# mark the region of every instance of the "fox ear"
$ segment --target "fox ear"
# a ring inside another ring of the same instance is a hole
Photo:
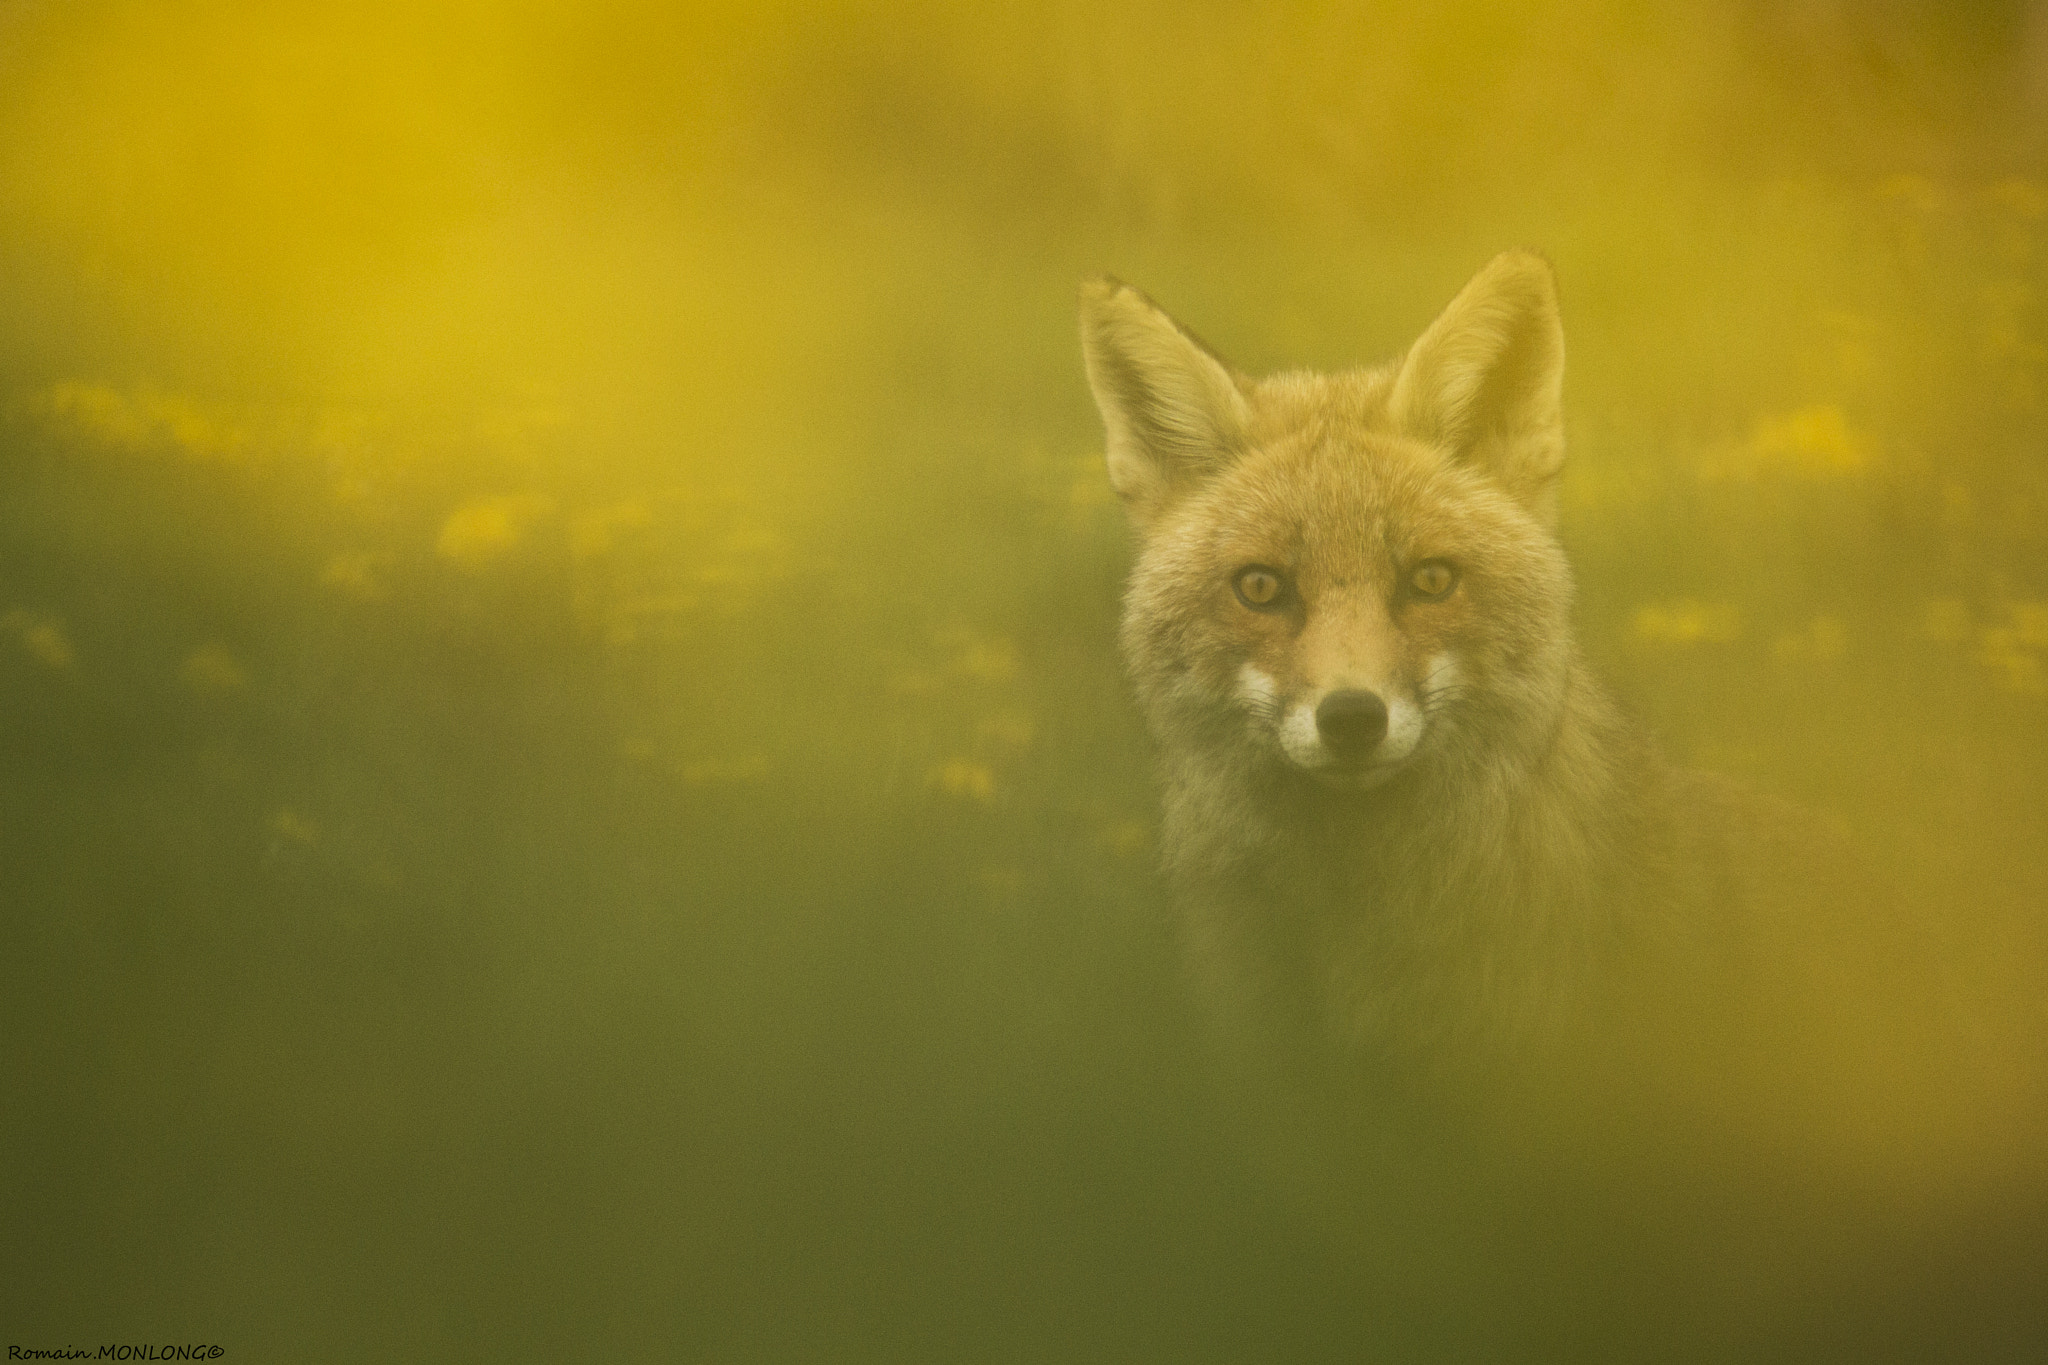
[[[1397,427],[1408,434],[1449,448],[1456,458],[1492,476],[1548,526],[1555,522],[1555,480],[1565,459],[1561,403],[1563,339],[1552,269],[1543,257],[1519,249],[1496,256],[1467,285],[1413,345],[1401,363],[1392,390],[1389,409]]]
[[[1176,492],[1226,464],[1243,445],[1250,408],[1235,378],[1222,361],[1138,290],[1104,275],[1085,282],[1080,303],[1082,348],[1089,382],[1106,427],[1108,475],[1135,525],[1145,527]]]

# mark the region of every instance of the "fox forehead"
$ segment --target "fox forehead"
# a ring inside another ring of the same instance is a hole
[[[1186,528],[1202,527],[1209,556],[1220,563],[1263,563],[1290,571],[1305,588],[1320,581],[1336,588],[1383,580],[1413,559],[1452,554],[1465,545],[1499,535],[1501,519],[1515,510],[1487,484],[1425,444],[1385,432],[1322,432],[1301,434],[1246,453],[1189,502]]]

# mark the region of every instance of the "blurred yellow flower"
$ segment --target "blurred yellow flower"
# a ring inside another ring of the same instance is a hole
[[[987,766],[969,760],[956,758],[934,767],[928,775],[928,784],[950,795],[987,804],[993,801],[996,790],[995,776]]]
[[[169,447],[199,459],[233,459],[243,454],[249,443],[248,431],[224,413],[184,397],[144,388],[125,393],[108,385],[66,380],[50,388],[45,400],[48,411],[62,423],[99,444],[131,450]]]
[[[950,639],[955,648],[948,670],[957,675],[983,682],[1002,682],[1013,678],[1019,669],[1014,643],[1003,637],[980,638],[963,631],[953,633]]]
[[[552,509],[551,500],[532,494],[519,494],[469,502],[457,508],[444,523],[437,542],[438,554],[473,572],[488,566],[519,545],[533,525]]]
[[[1820,403],[1784,415],[1759,418],[1749,448],[1761,466],[1782,465],[1804,473],[1827,474],[1861,473],[1870,463],[1870,443],[1866,437],[1852,429],[1840,406]]]
[[[270,822],[270,830],[280,841],[308,847],[318,841],[320,830],[317,823],[288,808],[278,810]]]
[[[72,668],[76,661],[76,652],[60,622],[53,618],[38,617],[20,609],[12,609],[0,617],[0,626],[15,636],[25,652],[39,663],[54,669]]]
[[[1129,819],[1111,821],[1102,828],[1098,837],[1102,846],[1118,856],[1131,857],[1144,853],[1151,845],[1151,831],[1149,825],[1142,821]]]
[[[1695,599],[1682,599],[1674,602],[1638,606],[1633,618],[1632,631],[1638,641],[1651,645],[1683,647],[1703,643],[1728,643],[1740,637],[1742,630],[1741,612],[1734,604],[1705,602]]]

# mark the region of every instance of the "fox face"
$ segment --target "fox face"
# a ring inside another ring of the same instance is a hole
[[[1480,475],[1418,442],[1387,433],[1304,434],[1273,443],[1240,459],[1153,522],[1130,587],[1124,645],[1148,703],[1234,733],[1241,745],[1335,788],[1374,787],[1462,735],[1474,740],[1490,729],[1482,710],[1545,674],[1565,570],[1552,542],[1514,501]]]
[[[1123,646],[1148,717],[1165,748],[1297,774],[1331,790],[1369,790],[1430,766],[1502,759],[1540,739],[1570,669],[1570,573],[1551,527],[1563,442],[1558,408],[1563,349],[1548,266],[1538,256],[1510,252],[1485,269],[1397,364],[1331,375],[1294,373],[1256,380],[1239,375],[1136,290],[1102,279],[1083,295],[1083,353],[1108,432],[1109,472],[1141,542],[1126,601]]]

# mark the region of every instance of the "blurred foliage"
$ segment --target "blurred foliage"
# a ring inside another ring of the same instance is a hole
[[[1545,248],[1565,289],[1573,454],[1564,503],[1588,646],[1674,752],[1834,810],[1943,894],[1959,975],[1990,996],[2041,999],[2048,757],[2048,6],[2006,3],[1220,5],[304,3],[0,4],[0,622],[6,1073],[6,1324],[19,1335],[191,1330],[275,1358],[474,1358],[490,1343],[727,1358],[990,1357],[1238,1358],[1401,1343],[1432,1310],[1344,1316],[1348,1281],[1259,1211],[1211,1128],[1151,866],[1153,784],[1111,647],[1124,544],[1073,339],[1073,285],[1100,268],[1139,282],[1248,370],[1388,356],[1498,247]]]

